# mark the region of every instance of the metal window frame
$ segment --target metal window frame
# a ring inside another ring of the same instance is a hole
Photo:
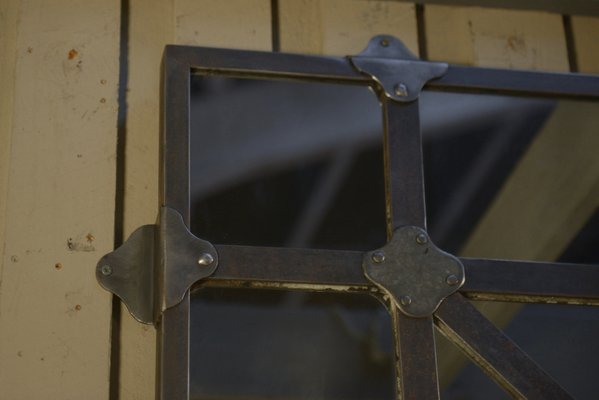
[[[330,57],[168,45],[165,50],[163,64],[163,103],[160,166],[161,215],[159,224],[142,227],[120,248],[100,259],[96,272],[100,284],[123,299],[134,316],[143,322],[155,324],[158,332],[157,397],[161,399],[180,400],[189,399],[189,353],[190,289],[193,285],[230,287],[277,288],[295,290],[361,292],[376,296],[385,302],[392,318],[396,348],[397,398],[439,398],[434,333],[434,325],[510,394],[516,398],[571,398],[568,394],[522,351],[478,312],[466,299],[599,305],[599,267],[590,265],[457,258],[440,251],[431,243],[426,233],[424,190],[418,96],[423,87],[429,90],[563,98],[599,101],[599,76],[579,74],[537,72],[457,66],[418,60],[396,39],[383,35],[375,37],[361,54],[351,57]],[[370,86],[379,93],[384,118],[386,198],[388,245],[371,252],[341,251],[214,245],[196,238],[187,229],[190,225],[190,76],[196,74],[327,82]],[[427,288],[426,293],[414,301],[404,293],[406,289],[392,280],[399,263],[426,264],[426,268],[403,272],[401,281],[409,278]],[[423,247],[437,258],[408,259],[404,253],[418,254]],[[425,299],[431,303],[418,313],[409,311]],[[140,280],[143,284],[131,285],[131,279]],[[425,285],[436,280],[436,286]]]

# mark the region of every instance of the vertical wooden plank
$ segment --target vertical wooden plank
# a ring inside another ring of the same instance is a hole
[[[158,176],[160,105],[160,74],[161,62],[164,46],[172,42],[174,27],[173,1],[151,0],[130,0],[127,52],[128,64],[126,101],[127,105],[125,140],[124,172],[123,237],[127,238],[138,226],[156,223],[159,207]],[[153,326],[142,324],[132,318],[123,304],[121,310],[119,373],[119,400],[153,399],[155,394],[156,350],[156,332]]]
[[[599,39],[599,17],[592,17],[572,16],[572,27],[573,31],[575,48],[579,70],[580,72],[591,73],[599,73]]]
[[[458,7],[434,5],[426,5],[425,12],[427,45],[430,59],[453,63],[482,66],[561,71],[569,71],[566,43],[561,15],[534,11],[523,11],[470,7]]]
[[[12,122],[14,110],[14,82],[16,62],[16,41],[18,6],[19,1],[14,0],[0,2],[0,54],[2,54],[0,61],[0,102],[0,244],[4,243],[6,208],[6,202],[8,191],[8,179],[11,141],[12,133]],[[0,254],[3,257],[4,246],[1,247]]]
[[[364,48],[372,37],[378,34],[389,34],[401,39],[414,54],[418,54],[418,46],[417,29],[414,5],[409,3],[384,1],[342,0],[279,0],[280,32],[281,51],[292,52],[335,55],[347,55],[356,54]]]
[[[95,279],[95,265],[100,255],[112,249],[114,229],[115,165],[120,2],[100,0],[81,2],[58,0],[49,4],[39,1],[2,3],[2,46],[8,53],[2,57],[2,71],[10,74],[2,79],[2,87],[14,86],[1,96],[13,96],[2,101],[2,115],[12,115],[8,122],[2,122],[3,142],[10,135],[10,167],[6,189],[4,250],[1,269],[0,316],[0,384],[3,398],[18,399],[50,398],[71,399],[104,399],[108,397],[111,309],[111,296],[98,286]]]
[[[251,50],[271,50],[271,19],[270,0],[228,0],[224,2],[220,0],[203,0],[199,1],[177,0],[175,11],[175,40],[177,44],[201,46],[236,48]]]
[[[213,0],[192,1],[188,0],[131,0],[129,22],[128,78],[125,171],[124,232],[126,237],[140,225],[155,223],[159,204],[158,188],[159,164],[160,72],[163,51],[166,44],[178,44],[265,50],[269,50],[271,45],[271,27],[270,2],[266,0],[238,0],[225,2]],[[121,321],[121,342],[119,386],[120,400],[155,398],[156,334],[154,327],[136,322],[123,307]]]

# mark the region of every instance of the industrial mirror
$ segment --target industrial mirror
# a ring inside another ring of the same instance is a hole
[[[164,399],[335,398],[381,398],[421,399],[440,398],[437,350],[438,335],[444,336],[513,398],[570,398],[571,387],[558,383],[472,304],[471,300],[569,305],[568,309],[599,304],[599,269],[595,265],[534,260],[514,261],[510,255],[479,254],[477,259],[457,256],[469,234],[539,130],[551,130],[566,143],[577,139],[576,132],[596,126],[599,76],[462,67],[416,59],[398,39],[383,35],[374,37],[361,54],[341,58],[177,46],[167,46],[164,57],[163,126],[161,153],[161,212],[157,224],[141,227],[118,249],[100,259],[96,272],[100,284],[121,298],[135,318],[158,329],[158,397]],[[541,177],[537,179],[573,179],[572,177]],[[518,237],[517,223],[509,233]]]

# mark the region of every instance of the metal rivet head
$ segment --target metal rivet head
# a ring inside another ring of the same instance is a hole
[[[375,263],[381,263],[385,261],[385,253],[382,251],[375,251],[371,256],[372,261]]]
[[[428,242],[428,238],[426,234],[422,233],[421,233],[416,236],[416,241],[417,243],[423,245],[421,244],[425,244]]]
[[[101,267],[101,271],[102,275],[107,276],[111,275],[112,273],[112,269],[110,265],[104,265]]]
[[[401,296],[400,298],[400,302],[403,306],[407,306],[411,304],[412,302],[412,300],[410,296]]]
[[[384,38],[379,41],[381,42],[379,42],[382,47],[387,47],[389,46],[389,42],[388,39]]]
[[[402,83],[399,83],[394,86],[394,94],[400,97],[407,97],[409,94],[408,89],[406,85]]]
[[[459,283],[459,279],[456,275],[452,274],[451,274],[446,277],[446,283],[451,286],[454,286],[458,284]]]
[[[203,266],[207,266],[212,264],[214,261],[214,257],[209,253],[204,253],[199,257],[198,262],[198,264]]]

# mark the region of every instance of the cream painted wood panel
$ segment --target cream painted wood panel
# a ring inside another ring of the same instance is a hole
[[[572,25],[578,65],[579,71],[587,73],[599,73],[599,17],[588,17],[572,16]]]
[[[0,322],[0,397],[7,399],[104,399],[108,398],[111,310],[111,296],[99,287],[95,279],[95,266],[100,255],[112,249],[114,230],[115,166],[120,2],[116,1],[92,0],[84,2],[57,0],[51,3],[36,1],[21,2],[11,1],[2,3],[2,50],[10,52],[1,59],[2,71],[12,75],[2,78],[2,88],[14,85],[1,95],[13,98],[1,101],[2,115],[9,116],[9,123],[2,122],[2,144],[10,137],[10,158],[7,184],[1,188],[6,194],[5,235],[1,269]],[[12,11],[4,15],[7,6]]]
[[[129,25],[129,71],[127,101],[125,196],[125,238],[140,225],[155,223],[158,211],[160,92],[160,73],[163,50],[166,44],[178,44],[265,50],[272,48],[270,0],[241,0],[227,1],[205,0],[198,1],[186,0],[131,0]],[[145,400],[154,398],[155,381],[156,335],[154,327],[134,321],[123,305],[121,320],[121,341],[119,391],[121,400]]]
[[[14,82],[16,62],[16,42],[17,26],[18,4],[17,0],[0,2],[0,54],[2,54],[0,61],[0,103],[0,244],[4,244],[6,202],[8,191],[8,182],[10,151],[10,146],[12,134],[12,122],[14,110]],[[0,255],[3,255],[4,245],[0,249]],[[0,279],[0,289],[1,287],[1,277]]]
[[[174,1],[175,7],[175,40],[177,44],[201,46],[236,48],[251,50],[263,50],[270,51],[272,46],[270,0],[203,0],[199,1],[185,0]]]
[[[135,229],[142,225],[155,223],[159,207],[158,162],[159,150],[160,98],[160,69],[162,56],[165,45],[172,42],[174,27],[173,1],[160,0],[131,0],[129,5],[128,76],[126,99],[127,103],[126,125],[125,174],[123,237],[127,238]],[[139,323],[128,312],[125,306],[121,303],[119,373],[119,399],[124,400],[142,400],[155,398],[156,333],[153,326]]]
[[[429,59],[454,63],[481,66],[560,71],[569,71],[565,37],[561,15],[534,11],[503,10],[486,8],[427,5],[425,9],[426,35]]]
[[[402,40],[411,51],[418,55],[417,28],[415,14],[415,8],[413,4],[402,2],[351,0],[279,0],[280,29],[280,42],[281,50],[287,52],[338,55],[348,55],[360,53],[372,37],[378,34],[390,34]]]

